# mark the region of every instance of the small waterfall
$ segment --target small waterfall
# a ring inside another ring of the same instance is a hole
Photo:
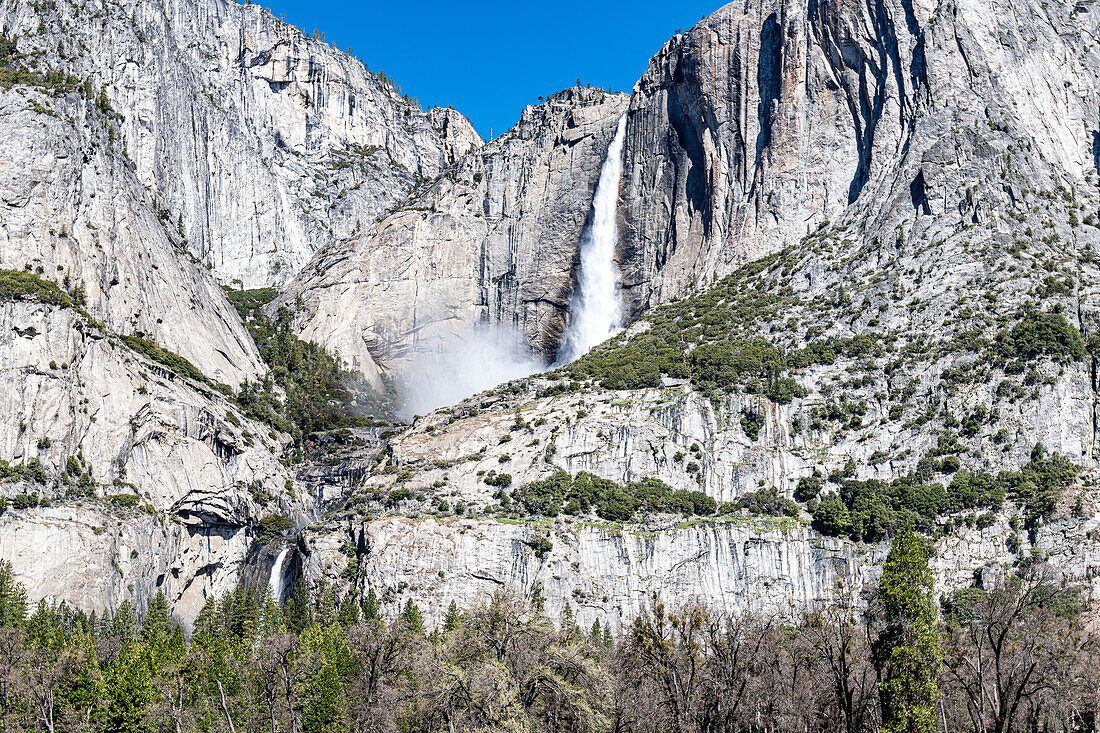
[[[622,328],[622,309],[620,299],[620,273],[615,259],[618,236],[617,223],[617,210],[619,187],[622,170],[622,156],[626,127],[626,112],[618,121],[617,129],[604,161],[593,201],[592,219],[582,236],[580,247],[580,262],[577,284],[571,299],[569,319],[556,361],[558,365],[566,364],[580,357],[591,348],[610,337]]]
[[[270,572],[269,583],[269,587],[276,602],[281,604],[283,592],[283,574],[282,570],[285,557],[290,548],[285,546],[276,557]]]

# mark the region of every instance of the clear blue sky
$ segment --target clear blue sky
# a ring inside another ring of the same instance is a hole
[[[723,4],[723,0],[594,0],[564,3],[545,0],[510,2],[491,0],[483,2],[424,0],[352,2],[348,0],[259,0],[264,6],[310,34],[316,28],[342,49],[349,48],[374,71],[385,71],[408,95],[418,97],[423,107],[452,105],[469,118],[482,136],[499,135],[516,123],[523,106],[574,83],[577,78],[593,85],[629,91],[651,58],[677,29],[686,30]]]

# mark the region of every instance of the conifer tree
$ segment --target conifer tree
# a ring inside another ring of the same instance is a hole
[[[339,609],[335,592],[335,589],[326,582],[322,580],[317,593],[317,610],[316,619],[319,624],[326,627],[332,625],[336,620],[337,614]]]
[[[542,582],[534,583],[531,594],[531,603],[533,610],[537,613],[541,614],[545,612],[545,597]]]
[[[422,635],[425,633],[425,629],[420,608],[410,599],[407,600],[402,612],[402,619],[409,631]]]
[[[0,561],[0,626],[9,627],[18,627],[22,625],[26,617],[27,609],[27,599],[26,592],[22,584],[16,581],[12,564],[8,561]]]
[[[212,595],[208,596],[193,625],[192,641],[202,647],[210,641],[220,635],[219,629],[218,604],[216,597]]]
[[[158,591],[150,603],[141,627],[141,637],[144,642],[156,645],[167,639],[171,633],[172,625],[167,601],[162,591]]]
[[[358,602],[355,599],[352,592],[348,592],[341,601],[337,617],[338,623],[345,628],[350,628],[360,622],[360,610]]]
[[[119,637],[124,640],[128,640],[133,638],[136,626],[136,620],[133,607],[129,600],[124,600],[115,614],[111,622],[110,633]]]
[[[284,607],[284,622],[289,632],[299,634],[313,623],[312,612],[308,590],[303,579],[299,578],[290,597]]]
[[[124,637],[122,647],[115,661],[106,671],[103,687],[107,705],[101,729],[106,733],[145,733],[149,730],[145,721],[146,709],[155,696],[152,684],[152,665],[149,651],[146,646],[131,639],[127,642]],[[120,606],[120,614],[116,615],[116,622],[123,614]]]
[[[366,597],[363,602],[363,616],[364,620],[376,620],[380,618],[380,605],[375,592],[373,588],[369,589]]]
[[[895,538],[885,563],[879,587],[879,593],[885,626],[875,645],[875,659],[880,671],[879,695],[881,700],[883,731],[887,733],[927,733],[937,728],[935,704],[939,694],[937,679],[943,656],[939,642],[936,606],[933,594],[933,577],[928,564],[928,552],[924,543],[909,527],[905,527]]]
[[[561,628],[562,632],[571,635],[578,633],[579,629],[575,619],[574,613],[571,605],[567,602],[563,608],[561,624]]]
[[[453,631],[461,627],[462,623],[462,618],[458,608],[456,602],[452,599],[449,605],[444,619],[443,630],[445,632]]]
[[[261,604],[260,617],[260,634],[263,636],[271,636],[278,633],[282,628],[284,623],[283,614],[283,610],[275,598],[270,586],[265,588]]]

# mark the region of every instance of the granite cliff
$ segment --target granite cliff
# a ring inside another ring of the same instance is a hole
[[[18,38],[20,52],[40,57],[46,66],[87,81],[119,115],[114,125],[138,181],[156,197],[157,208],[188,243],[189,250],[225,284],[241,281],[247,287],[278,284],[292,277],[320,245],[369,225],[424,178],[430,178],[482,142],[467,121],[453,110],[424,111],[383,74],[372,73],[356,57],[277,19],[258,5],[227,2],[89,3],[63,1],[44,3],[6,2],[0,5],[0,25],[8,38]]]
[[[411,598],[437,621],[451,599],[465,603],[498,586],[545,596],[547,608],[620,627],[656,591],[729,609],[797,610],[873,579],[889,533],[909,522],[936,539],[939,587],[967,586],[981,568],[1046,559],[1092,599],[1100,564],[1096,382],[1100,228],[1097,8],[1089,3],[756,2],[725,6],[660,49],[630,95],[574,86],[525,109],[516,128],[485,145],[454,110],[422,110],[352,58],[252,7],[205,0],[158,4],[136,0],[119,5],[0,3],[6,56],[24,75],[0,85],[0,265],[23,290],[7,292],[0,318],[2,554],[34,596],[105,609],[164,590],[187,623],[207,596],[274,576],[360,594],[375,590],[388,614]],[[536,362],[557,353],[577,277],[578,245],[610,139],[627,114],[617,250],[630,329],[561,370],[512,382],[406,424],[305,432],[300,441],[256,417],[249,390],[278,378],[217,284],[283,285],[265,317],[284,312],[299,336],[337,352],[377,388],[418,368],[419,358],[489,328],[515,334]]]

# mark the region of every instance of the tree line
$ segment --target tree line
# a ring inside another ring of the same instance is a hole
[[[386,619],[376,596],[338,598],[331,586],[310,593],[299,583],[285,605],[245,587],[205,604],[188,639],[173,622],[163,594],[158,594],[139,618],[130,603],[99,617],[41,601],[32,610],[9,565],[0,563],[0,728],[6,731],[42,731],[287,733],[465,731],[568,732],[897,731],[1096,731],[1100,712],[1100,652],[1078,592],[1042,561],[983,571],[980,585],[935,598],[926,540],[905,529],[897,534],[877,586],[859,598],[839,590],[836,601],[788,618],[713,612],[700,605],[669,607],[656,598],[617,636],[597,622],[581,630],[570,610],[557,624],[544,613],[541,593],[525,599],[503,593],[462,611],[453,602],[440,626],[429,631],[412,601]]]

